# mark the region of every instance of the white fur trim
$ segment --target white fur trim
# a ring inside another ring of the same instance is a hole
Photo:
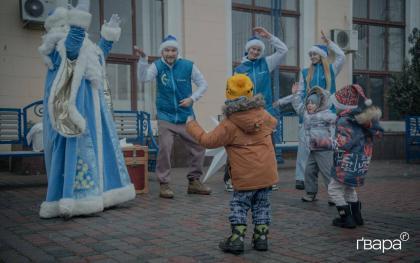
[[[366,106],[371,106],[372,104],[372,100],[370,99],[366,99],[364,102]]]
[[[77,26],[85,29],[86,30],[88,29],[91,22],[92,15],[90,13],[74,8],[68,12],[68,21],[69,25]]]
[[[50,31],[52,28],[57,27],[61,27],[65,26],[68,22],[68,10],[62,7],[57,7],[52,14],[47,17],[44,23],[44,26],[47,31]]]
[[[58,42],[66,37],[68,28],[56,28],[50,31],[42,37],[42,45],[38,47],[38,51],[42,56],[45,64],[49,69],[53,69],[53,64],[49,56],[54,49],[55,49]]]
[[[44,201],[41,205],[39,214],[40,218],[51,218],[59,216],[59,208],[58,201],[50,202]]]
[[[109,41],[113,41],[114,42],[119,40],[121,33],[121,28],[119,27],[111,27],[104,24],[102,27],[101,32],[101,36],[105,39]]]
[[[265,45],[261,40],[255,39],[253,39],[251,40],[246,43],[245,50],[248,52],[251,47],[253,46],[257,46],[261,48],[261,54],[263,54],[265,49]]]
[[[367,124],[371,122],[372,120],[376,120],[379,121],[382,115],[382,114],[381,110],[377,107],[373,106],[374,107],[368,107],[359,114],[355,116],[356,121],[360,124]]]
[[[104,207],[102,198],[99,196],[97,197],[92,197],[81,199],[76,199],[64,198],[59,201],[59,206],[60,216],[69,217],[80,215],[85,215],[94,213],[102,211]]]
[[[76,99],[81,82],[85,76],[85,78],[91,81],[92,88],[98,90],[103,85],[103,81],[105,68],[105,63],[100,64],[100,58],[103,62],[103,54],[101,49],[90,41],[86,35],[79,53],[74,69],[69,102],[69,115],[73,123],[77,125],[82,132],[86,129],[86,122],[85,120],[78,111],[76,107]],[[53,112],[53,105],[54,97],[59,91],[57,86],[58,76],[53,82],[48,101],[48,109],[52,126],[56,128]],[[58,43],[56,48],[59,53],[61,58],[63,58],[58,70],[57,76],[61,75],[64,69],[65,58],[67,57],[64,43],[65,39],[61,39]],[[61,133],[62,131],[56,130],[62,135],[66,137],[75,137],[70,135]]]
[[[135,189],[133,184],[130,184],[122,188],[113,189],[106,192],[104,192],[103,197],[104,206],[105,208],[119,204],[133,199],[137,196],[136,195]]]
[[[160,44],[159,53],[160,53],[167,47],[174,47],[178,49],[179,51],[179,46],[177,41],[171,40],[167,40],[169,41],[166,41]]]
[[[310,52],[314,52],[325,58],[328,57],[327,53],[323,50],[320,48],[316,46],[312,46],[309,50],[308,53]]]
[[[357,105],[353,106],[346,105],[342,104],[336,100],[335,94],[334,94],[330,96],[330,99],[336,108],[339,109],[343,110],[348,109],[354,109],[358,107]]]

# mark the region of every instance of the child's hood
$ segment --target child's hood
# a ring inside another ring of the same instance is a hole
[[[305,106],[306,106],[308,102],[307,100],[311,95],[315,94],[319,96],[320,98],[320,102],[319,106],[316,111],[317,112],[318,112],[331,108],[331,102],[329,98],[330,96],[329,91],[326,90],[319,87],[315,87],[311,89],[305,100]]]
[[[275,123],[270,121],[270,116],[264,109],[265,104],[262,95],[259,94],[251,98],[241,97],[235,100],[227,100],[223,109],[224,115],[230,120],[238,127],[246,133],[253,133],[258,132],[262,130],[271,130],[275,128]]]

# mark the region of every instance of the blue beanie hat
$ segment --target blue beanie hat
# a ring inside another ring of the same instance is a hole
[[[325,58],[328,57],[328,47],[324,45],[315,45],[310,48],[309,52],[314,52]]]
[[[161,53],[164,48],[169,47],[174,47],[178,49],[179,49],[179,46],[176,37],[172,35],[169,35],[163,39],[161,45],[160,43],[159,53]]]
[[[261,39],[255,36],[252,36],[247,42],[245,48],[246,52],[253,46],[257,46],[261,48],[261,55],[263,54],[265,49],[265,45]]]

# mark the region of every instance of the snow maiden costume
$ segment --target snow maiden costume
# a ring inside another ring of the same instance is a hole
[[[43,38],[43,43],[39,49],[48,67],[45,85],[44,104],[44,137],[45,161],[48,180],[48,187],[46,199],[41,205],[40,212],[40,218],[65,217],[90,214],[135,198],[135,190],[129,178],[112,118],[104,97],[105,67],[105,58],[111,49],[113,41],[117,41],[120,35],[119,20],[118,16],[113,15],[110,22],[103,25],[101,32],[101,40],[97,46],[88,39],[86,32],[92,16],[87,12],[76,8],[68,11],[64,8],[57,8],[47,19],[45,23],[47,33]]]

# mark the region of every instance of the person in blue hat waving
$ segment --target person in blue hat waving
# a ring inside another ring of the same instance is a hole
[[[149,65],[147,61],[147,57],[144,51],[140,48],[134,46],[134,52],[140,58],[138,64],[138,77],[139,81],[147,82],[156,79],[157,85],[157,93],[156,103],[158,124],[159,140],[159,150],[157,160],[156,174],[160,182],[160,197],[165,198],[173,198],[174,194],[169,186],[171,165],[170,160],[175,135],[177,135],[185,141],[191,155],[190,170],[186,177],[189,179],[188,194],[202,194],[207,195],[211,193],[211,189],[201,183],[199,179],[203,173],[203,164],[205,153],[205,149],[196,142],[185,130],[185,124],[188,116],[194,115],[192,105],[201,98],[207,89],[208,85],[202,74],[196,65],[190,60],[179,58],[179,46],[175,36],[169,35],[163,39],[159,49],[161,57]],[[197,87],[196,91],[192,93],[192,81]]]
[[[252,81],[254,85],[253,95],[262,94],[265,101],[265,108],[270,114],[274,116],[274,110],[272,105],[273,101],[273,96],[271,78],[271,72],[279,66],[281,61],[287,52],[288,49],[285,43],[262,27],[254,27],[253,31],[255,35],[248,40],[245,46],[245,55],[242,59],[241,64],[234,69],[234,73],[246,74]],[[268,43],[274,47],[276,51],[272,54],[264,57],[265,45],[261,38],[268,40]],[[224,179],[227,191],[232,191],[232,188],[228,174],[229,165],[227,162]],[[277,189],[275,185],[273,189]]]

